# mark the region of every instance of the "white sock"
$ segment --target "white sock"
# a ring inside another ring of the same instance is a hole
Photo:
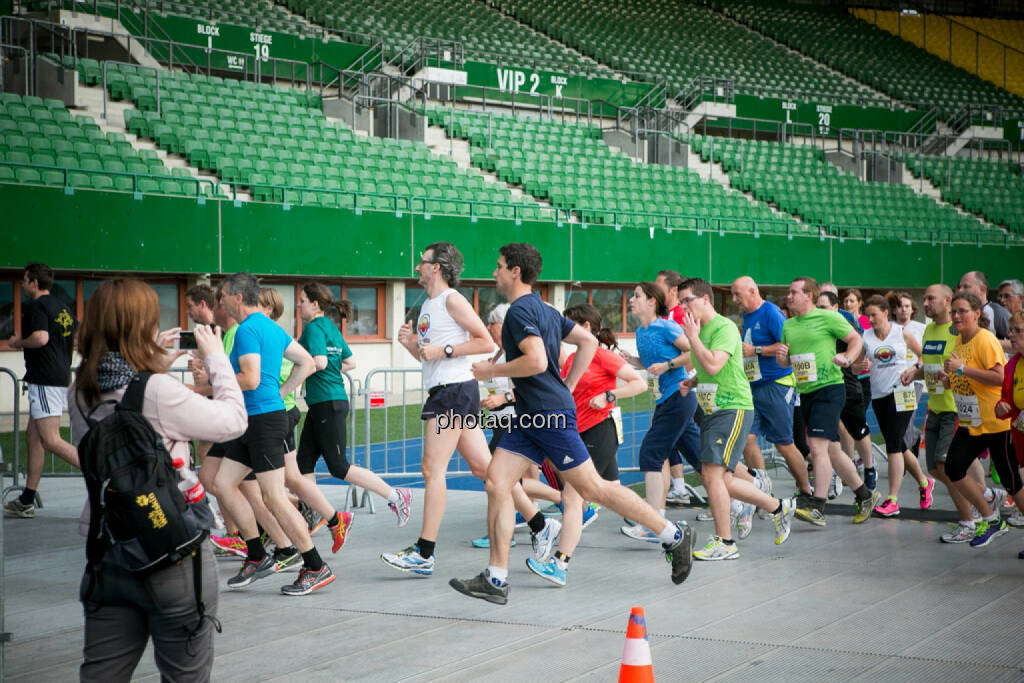
[[[496,586],[501,586],[507,583],[508,575],[508,569],[494,566],[488,566],[487,570],[489,578]]]
[[[966,521],[960,520],[959,523],[960,524],[971,529],[975,529],[975,522],[972,520]]]
[[[987,486],[984,493],[984,496],[987,502],[991,502],[995,496],[993,489]]]
[[[555,561],[557,568],[563,571],[567,569],[568,563],[556,557]]]
[[[666,509],[663,508],[659,510],[659,514],[663,517],[666,517]]]
[[[390,493],[387,498],[387,502],[390,504],[397,504],[400,499],[396,489],[392,489]]]
[[[672,477],[672,489],[679,491],[685,491],[685,478],[681,477]]]
[[[670,521],[666,521],[665,525],[661,532],[658,535],[659,540],[663,543],[670,544],[677,540],[677,535],[681,535],[681,533],[676,525]]]
[[[1000,510],[996,510],[989,516],[984,518],[984,521],[989,522],[1000,522]]]

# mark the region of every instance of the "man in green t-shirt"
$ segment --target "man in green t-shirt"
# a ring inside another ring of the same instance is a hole
[[[933,321],[926,326],[922,339],[922,353],[919,362],[902,373],[901,380],[905,386],[916,380],[924,378],[928,397],[928,411],[925,427],[925,450],[928,473],[946,485],[958,513],[959,521],[957,527],[939,538],[945,543],[967,543],[974,537],[975,527],[969,502],[951,485],[945,470],[946,456],[957,426],[957,412],[952,392],[944,387],[938,376],[946,359],[952,355],[957,335],[952,328],[951,309],[952,289],[945,284],[933,284],[926,289],[924,297],[924,314]],[[974,460],[968,473],[984,485],[984,470],[979,460]]]
[[[715,532],[703,548],[693,551],[694,558],[700,560],[724,560],[739,558],[739,551],[731,535],[730,497],[757,506],[774,515],[776,528],[775,543],[781,545],[788,537],[796,501],[773,498],[750,481],[738,478],[733,473],[741,457],[754,416],[752,392],[743,368],[742,341],[736,324],[716,312],[712,301],[713,293],[710,283],[698,278],[686,279],[679,287],[680,301],[684,309],[683,328],[691,347],[691,358],[697,373],[695,379],[680,382],[680,392],[696,391],[698,403],[704,414],[701,430],[701,455],[702,475],[715,525]]]
[[[861,523],[869,517],[879,497],[864,485],[853,463],[840,449],[838,425],[846,397],[841,368],[848,367],[861,355],[863,344],[860,336],[839,313],[815,308],[819,290],[817,281],[809,277],[800,277],[791,282],[786,303],[792,316],[783,324],[782,341],[776,352],[777,362],[784,367],[792,367],[806,429],[811,462],[814,470],[814,495],[801,494],[797,498],[796,517],[818,526],[825,526],[824,507],[826,503],[833,467],[845,485],[854,491],[856,502],[855,523]],[[846,352],[836,353],[836,341],[847,343]]]

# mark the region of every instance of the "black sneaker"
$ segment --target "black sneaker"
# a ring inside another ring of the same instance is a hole
[[[308,531],[312,533],[319,518],[319,515],[303,501],[299,501],[298,509],[304,520],[306,522]]]
[[[671,577],[674,584],[680,584],[684,582],[690,573],[693,562],[693,553],[695,542],[695,538],[692,527],[676,522],[681,534],[681,538],[674,545],[668,546],[663,545],[666,560],[672,565]]]
[[[334,581],[336,577],[325,562],[319,570],[315,571],[302,567],[297,578],[292,584],[286,585],[281,587],[282,594],[292,596],[297,596],[306,595],[327,585]]]
[[[453,578],[449,581],[449,585],[460,593],[501,605],[507,604],[509,589],[508,583],[501,587],[495,586],[488,576],[486,570],[471,579],[462,580]]]
[[[246,560],[239,572],[235,576],[228,579],[227,583],[228,587],[235,588],[239,588],[247,586],[256,580],[272,574],[275,570],[275,563],[274,558],[270,555],[266,555],[261,561],[252,561]]]
[[[295,566],[302,562],[302,556],[293,546],[289,549],[276,549],[273,554],[275,572],[280,572]]]

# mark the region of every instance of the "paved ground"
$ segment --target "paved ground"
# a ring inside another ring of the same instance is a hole
[[[606,510],[587,532],[570,565],[569,585],[559,589],[530,574],[523,565],[529,549],[528,536],[520,531],[513,555],[511,603],[502,607],[460,596],[447,586],[448,578],[473,576],[486,564],[486,552],[470,547],[469,540],[483,532],[484,498],[478,492],[452,491],[438,554],[438,570],[432,578],[411,578],[380,564],[378,553],[402,549],[417,537],[418,499],[411,527],[399,531],[383,503],[375,516],[359,511],[351,539],[338,557],[330,556],[325,533],[316,542],[340,578],[327,589],[303,598],[285,598],[277,592],[293,575],[269,577],[242,591],[222,591],[219,615],[225,630],[216,639],[215,681],[291,679],[307,681],[484,680],[507,681],[616,680],[630,606],[645,606],[656,677],[660,680],[800,680],[1024,681],[1024,561],[1017,559],[1024,535],[1015,530],[982,549],[937,544],[945,523],[873,519],[857,527],[841,512],[830,516],[826,530],[795,522],[793,537],[782,547],[772,545],[770,522],[756,522],[738,561],[697,565],[686,584],[674,586],[659,551],[620,535],[620,520]],[[35,519],[4,522],[6,628],[14,637],[5,654],[9,681],[74,681],[81,651],[82,616],[76,593],[84,562],[84,543],[75,530],[85,491],[74,478],[44,481],[45,506]],[[159,680],[149,652],[136,671],[138,680]],[[949,519],[950,501],[941,492],[929,519]],[[237,569],[237,562],[220,561],[221,584]],[[903,503],[917,509],[912,484],[904,482]],[[696,523],[700,540],[711,532],[711,523]],[[341,504],[345,489],[331,486],[329,495]],[[695,511],[687,508],[672,515],[693,522]]]

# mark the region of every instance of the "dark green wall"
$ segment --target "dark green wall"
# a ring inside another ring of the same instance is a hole
[[[746,95],[736,95],[734,99],[736,106],[736,117],[809,124],[816,127],[819,136],[837,135],[839,130],[845,128],[890,131],[907,131],[923,117],[926,112],[914,110],[909,111],[895,110],[879,107],[861,107],[850,105],[829,105],[813,102],[800,102]],[[931,130],[921,132],[931,132],[935,129],[932,123]]]
[[[234,202],[147,196],[137,201],[129,194],[83,191],[68,196],[60,189],[0,184],[0,205],[5,211],[0,240],[0,268],[19,269],[28,261],[43,261],[61,270],[211,273],[244,270],[262,274],[386,278],[411,278],[420,250],[432,241],[449,240],[458,245],[466,259],[466,279],[490,279],[500,245],[516,240],[537,245],[544,259],[543,281],[634,282],[666,267],[726,285],[740,275],[750,275],[764,285],[783,285],[802,274],[835,281],[839,286],[892,287],[922,287],[942,280],[952,285],[966,270],[983,270],[992,282],[1019,276],[1024,249],[967,245],[945,246],[875,240],[871,242],[801,237],[762,236],[621,228],[599,225],[541,223],[455,217],[367,212],[358,215],[348,210],[250,203],[235,207]]]

